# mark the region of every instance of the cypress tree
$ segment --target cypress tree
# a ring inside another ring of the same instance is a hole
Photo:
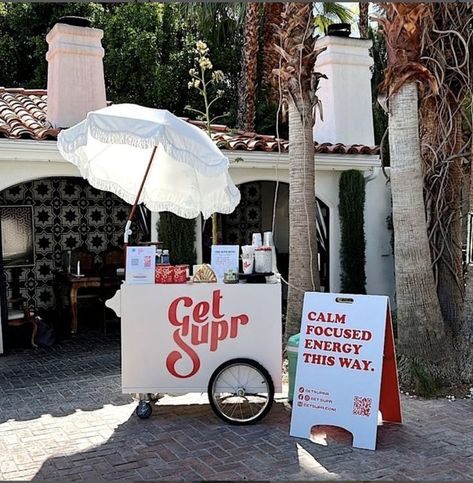
[[[354,170],[349,170],[343,172],[340,178],[339,187],[339,212],[341,232],[341,246],[340,251],[341,273],[341,290],[343,293],[366,294],[365,254],[366,240],[365,242],[364,223],[365,183],[363,175],[360,171]]]
[[[171,264],[188,264],[191,268],[196,262],[195,242],[196,238],[195,233],[195,220],[182,218],[170,212],[161,212],[159,220],[159,238],[163,243],[163,249],[169,249]]]

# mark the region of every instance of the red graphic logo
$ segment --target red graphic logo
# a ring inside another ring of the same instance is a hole
[[[211,301],[201,301],[196,304],[191,297],[183,296],[172,301],[168,310],[168,318],[170,323],[177,328],[173,333],[173,339],[180,350],[173,351],[167,356],[166,363],[167,370],[174,376],[178,378],[189,378],[196,374],[200,368],[201,362],[199,356],[192,347],[203,344],[208,344],[210,352],[215,352],[218,348],[220,342],[229,338],[234,339],[238,336],[239,326],[248,324],[249,316],[245,314],[227,317],[221,311],[221,304],[222,296],[220,290],[214,290]],[[183,358],[184,353],[192,360],[192,370],[186,374],[179,373],[176,368],[176,363]]]

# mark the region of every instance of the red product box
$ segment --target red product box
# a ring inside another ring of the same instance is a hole
[[[176,265],[174,268],[174,283],[186,283],[187,281],[187,273],[188,265]]]
[[[162,284],[170,283],[174,283],[174,267],[171,265],[157,265],[155,271],[155,283]]]

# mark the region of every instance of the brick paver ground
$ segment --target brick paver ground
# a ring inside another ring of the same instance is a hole
[[[473,479],[473,400],[422,400],[403,397],[402,405],[405,422],[403,426],[387,425],[378,429],[378,448],[376,452],[350,448],[350,439],[343,431],[328,432],[326,447],[288,436],[290,409],[283,398],[278,399],[271,412],[260,424],[248,427],[231,427],[218,420],[200,395],[161,399],[149,420],[139,420],[134,414],[135,404],[129,395],[122,395],[120,389],[120,339],[116,333],[105,337],[97,332],[90,332],[71,339],[63,340],[53,348],[34,350],[17,350],[0,359],[0,479],[122,479],[249,480],[342,479],[372,480],[376,479],[421,480]]]

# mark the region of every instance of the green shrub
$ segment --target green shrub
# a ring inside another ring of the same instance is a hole
[[[341,233],[340,264],[341,262],[341,290],[343,293],[366,294],[365,253],[364,213],[365,195],[365,181],[362,172],[355,170],[349,170],[343,172],[340,178],[339,187],[339,213]]]
[[[196,259],[195,242],[196,238],[195,233],[195,220],[182,218],[170,212],[161,212],[158,224],[159,240],[163,242],[163,248],[169,250],[170,256],[170,262],[173,264],[187,264],[191,266],[196,263]]]

